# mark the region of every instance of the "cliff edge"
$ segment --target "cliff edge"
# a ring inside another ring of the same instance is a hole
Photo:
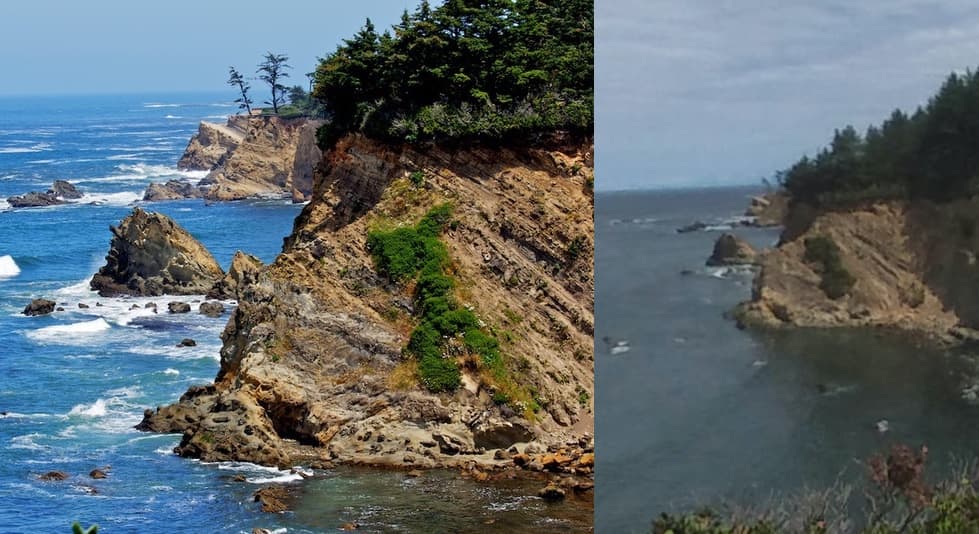
[[[400,467],[479,466],[487,468],[513,466],[590,473],[593,465],[593,231],[593,145],[575,142],[551,148],[434,148],[394,147],[349,134],[322,158],[313,177],[311,201],[301,212],[279,258],[238,284],[239,305],[222,334],[221,367],[213,385],[192,388],[175,404],[147,412],[140,429],[184,433],[178,453],[210,461],[241,460],[271,465],[349,463]],[[436,206],[451,206],[451,215],[438,239],[445,245],[453,300],[477,316],[480,330],[497,340],[503,366],[492,373],[464,347],[461,338],[443,339],[443,361],[459,369],[459,387],[435,393],[425,385],[419,363],[406,350],[420,314],[414,280],[393,280],[379,273],[367,244],[373,231],[412,227]]]
[[[971,199],[939,204],[928,202],[880,202],[853,209],[805,215],[805,207],[793,210],[781,242],[776,248],[764,251],[759,258],[760,271],[755,280],[751,300],[738,306],[734,313],[740,325],[825,327],[848,326],[887,326],[921,333],[945,341],[975,337],[970,330],[979,328],[979,301],[972,296],[979,287],[979,267],[975,258],[979,250],[979,234],[976,230],[979,199]]]

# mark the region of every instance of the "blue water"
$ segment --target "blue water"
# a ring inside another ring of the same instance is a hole
[[[228,316],[210,319],[196,313],[171,316],[130,309],[133,303],[156,302],[163,311],[170,298],[105,299],[88,290],[87,282],[104,261],[110,239],[109,227],[128,215],[150,182],[203,177],[203,172],[178,172],[175,164],[201,119],[220,122],[234,110],[224,94],[185,94],[179,95],[0,98],[0,198],[48,188],[55,179],[69,179],[85,196],[75,204],[16,211],[0,200],[0,273],[9,254],[21,272],[0,282],[0,531],[67,532],[72,521],[100,525],[103,532],[251,532],[255,526],[293,533],[333,530],[347,521],[360,523],[362,531],[430,531],[442,515],[453,516],[445,531],[579,531],[591,524],[591,511],[573,504],[552,506],[532,496],[539,484],[479,485],[439,472],[414,480],[399,473],[340,470],[318,473],[319,479],[299,482],[297,476],[251,465],[205,464],[171,454],[180,436],[141,433],[133,429],[145,409],[175,401],[191,384],[210,383],[218,370],[220,335]],[[225,269],[238,248],[269,262],[275,258],[301,207],[280,200],[204,205],[202,201],[177,201],[143,206],[169,215],[205,244]],[[253,491],[269,480],[289,480],[306,494],[293,513],[264,515],[252,498]],[[55,300],[66,309],[44,317],[23,317],[22,308],[37,296]],[[54,470],[66,471],[71,477],[64,481],[40,481],[37,475]],[[111,465],[107,479],[92,480],[89,471]],[[197,340],[196,348],[175,348],[185,336]],[[248,481],[233,481],[234,475],[244,473]]]

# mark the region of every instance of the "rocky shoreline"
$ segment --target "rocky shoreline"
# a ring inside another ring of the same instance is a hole
[[[518,150],[479,147],[460,150],[394,148],[352,134],[311,166],[312,200],[298,218],[282,254],[269,266],[239,252],[227,274],[199,268],[210,263],[186,246],[153,246],[166,252],[153,273],[128,267],[119,259],[139,257],[127,244],[161,241],[131,236],[126,223],[114,230],[113,249],[103,275],[113,280],[99,287],[149,292],[166,287],[204,289],[213,298],[235,297],[238,302],[222,335],[221,368],[213,384],[191,388],[174,404],[147,411],[138,429],[183,434],[178,454],[210,461],[235,460],[282,467],[356,465],[403,469],[456,468],[481,481],[513,472],[537,473],[554,479],[544,498],[590,491],[594,461],[593,382],[593,198],[588,184],[593,172],[591,144]],[[407,287],[386,282],[376,275],[366,243],[367,233],[381,223],[416,220],[423,211],[449,200],[454,208],[453,222],[444,238],[465,288],[458,295],[503,342],[501,350],[511,358],[509,365],[532,391],[537,408],[501,399],[480,369],[463,367],[463,387],[453,393],[431,393],[419,384],[402,355],[412,319]],[[169,226],[165,241],[184,242],[179,231]],[[131,218],[153,220],[138,209]],[[235,157],[223,155],[225,166]],[[131,272],[143,273],[135,283]]]
[[[196,183],[186,180],[171,180],[165,183],[150,184],[142,199],[147,202],[202,198],[208,201],[228,201],[257,198],[289,198],[296,202],[303,202],[309,199],[312,192],[312,177],[314,168],[322,155],[315,141],[315,133],[321,121],[303,118],[285,119],[274,116],[249,116],[233,115],[225,125],[202,121],[178,162],[178,169],[208,171],[207,175]]]
[[[751,299],[737,306],[732,314],[739,327],[783,328],[788,327],[885,327],[916,333],[946,345],[979,341],[979,305],[969,296],[978,279],[975,259],[979,244],[975,236],[975,198],[941,205],[924,202],[880,202],[847,210],[811,213],[802,206],[790,212],[778,247],[759,252],[756,262],[760,268],[754,281]],[[827,253],[832,260],[832,266],[827,263]]]

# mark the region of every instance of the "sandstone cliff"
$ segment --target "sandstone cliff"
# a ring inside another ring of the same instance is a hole
[[[979,300],[973,296],[979,288],[979,266],[976,261],[979,243],[976,226],[979,201],[974,199],[939,205],[926,202],[904,203],[881,203],[857,209],[812,215],[799,208],[794,210],[779,246],[760,255],[761,270],[754,283],[752,300],[739,306],[734,314],[742,325],[832,327],[839,326],[888,326],[923,333],[944,340],[972,336],[970,329],[979,328]],[[842,272],[848,273],[852,285],[844,295],[831,298],[824,280],[826,267],[806,253],[806,241],[820,238],[836,245]]]
[[[229,120],[228,125],[223,125],[202,121],[199,126],[198,132],[192,137],[177,165],[180,170],[211,170],[223,163],[226,157],[243,141],[245,134],[240,122]]]
[[[240,304],[225,329],[220,370],[213,385],[191,389],[174,405],[147,412],[141,429],[185,433],[177,452],[207,460],[245,460],[268,464],[341,462],[399,466],[525,465],[590,473],[593,383],[593,200],[591,190],[593,148],[589,145],[566,146],[559,149],[439,149],[394,148],[350,135],[322,158],[315,176],[312,199],[300,215],[280,257],[236,288]],[[500,340],[508,371],[534,401],[506,401],[474,364],[459,356],[463,386],[451,393],[431,393],[419,383],[417,366],[402,354],[415,322],[410,284],[393,284],[377,274],[366,246],[370,229],[415,224],[433,206],[448,202],[453,206],[452,221],[441,238],[447,247],[456,284],[455,295]]]
[[[322,122],[303,118],[287,119],[271,116],[231,116],[226,125],[202,122],[197,133],[192,138],[177,165],[182,169],[209,170],[209,174],[198,183],[172,181],[165,184],[152,184],[143,196],[146,201],[169,200],[185,198],[203,198],[215,201],[226,201],[253,198],[292,198],[298,202],[308,200],[312,190],[312,177],[314,166],[323,157],[315,141],[315,131]]]

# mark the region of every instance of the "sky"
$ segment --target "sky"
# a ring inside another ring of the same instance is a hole
[[[860,130],[885,118],[895,108],[910,110],[926,103],[949,73],[979,66],[979,3],[972,0],[946,0],[941,3],[919,0],[616,0],[596,2],[596,188],[610,190],[761,183],[805,154],[812,154],[830,140],[834,129],[851,123]]]
[[[124,93],[225,91],[229,65],[250,77],[266,51],[288,54],[293,69],[287,82],[306,85],[305,73],[312,71],[318,58],[332,52],[341,39],[355,34],[369,16],[379,30],[392,26],[405,8],[414,11],[418,0],[360,0],[355,2],[296,0],[257,1],[253,0],[169,0],[163,3],[128,0],[29,0],[3,3],[0,39],[0,95],[102,93]]]

